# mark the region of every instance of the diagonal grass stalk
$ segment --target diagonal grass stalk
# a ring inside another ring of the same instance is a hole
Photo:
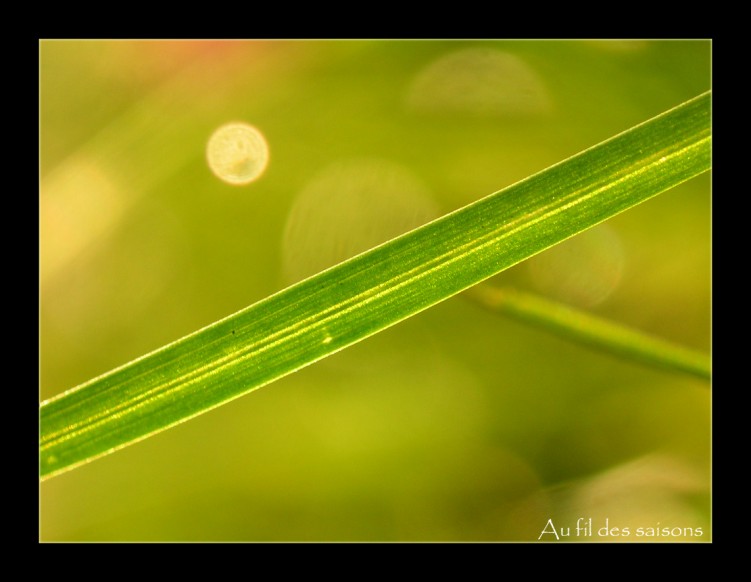
[[[487,308],[549,331],[565,338],[626,358],[648,365],[691,375],[706,380],[711,379],[711,361],[709,355],[651,336],[646,333],[563,304],[529,293],[506,287],[502,288],[481,284],[466,291],[465,295]]]
[[[314,276],[192,334],[40,404],[40,473],[44,479],[102,456],[232,400],[355,343],[460,292],[513,265],[711,168],[711,92],[706,93],[524,180]]]

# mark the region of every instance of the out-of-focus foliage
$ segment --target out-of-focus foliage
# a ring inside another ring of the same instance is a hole
[[[139,42],[49,41],[41,43],[41,398],[47,398],[256,301],[299,279],[438,213],[446,212],[505,186],[710,88],[710,46],[707,41],[670,42]],[[608,517],[611,527],[682,528],[709,540],[709,393],[699,381],[642,368],[577,346],[491,314],[459,297],[250,396],[41,486],[41,539],[51,540],[535,540],[550,518],[559,526],[575,526],[578,517],[593,518],[596,532]],[[709,178],[706,174],[664,195],[499,276],[498,281],[561,300],[697,349],[709,349]],[[248,122],[263,132],[271,154],[265,174],[249,186],[232,186],[219,181],[206,164],[205,145],[214,130],[230,120]]]

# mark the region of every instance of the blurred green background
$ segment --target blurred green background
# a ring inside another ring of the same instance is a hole
[[[40,227],[41,400],[53,396],[274,293],[287,285],[418,224],[491,193],[710,89],[711,42],[705,41],[44,41],[40,43],[41,194]],[[293,375],[198,418],[40,485],[40,538],[45,541],[99,540],[396,541],[536,541],[550,518],[557,527],[575,527],[577,518],[592,518],[595,536],[568,539],[710,540],[710,389],[702,380],[648,368],[587,349],[490,312],[459,296]],[[707,173],[495,277],[495,281],[556,299],[693,348],[710,350],[710,177]],[[212,131],[228,121],[249,122],[265,134],[271,157],[265,174],[247,186],[233,186],[220,181],[206,165],[205,148]],[[701,528],[702,536],[636,537],[635,528]],[[632,529],[630,538],[597,538],[604,521]]]

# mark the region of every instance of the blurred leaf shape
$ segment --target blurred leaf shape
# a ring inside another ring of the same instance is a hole
[[[354,159],[340,161],[325,169],[312,179],[297,196],[289,213],[284,231],[282,245],[284,272],[288,282],[296,282],[321,271],[426,223],[439,216],[439,209],[428,188],[409,169],[395,162],[382,159]]]
[[[40,277],[42,286],[57,274],[66,270],[71,262],[77,259],[84,251],[110,234],[117,226],[130,203],[101,164],[84,156],[76,156],[41,181],[41,194],[45,203],[40,205],[40,230],[46,234],[40,240]]]
[[[566,500],[562,504],[568,517],[566,521],[574,524],[579,517],[593,518],[593,539],[603,541],[648,541],[709,541],[709,523],[693,506],[693,497],[708,493],[706,478],[690,465],[679,458],[665,453],[653,453],[617,466],[595,476],[566,491]],[[619,535],[598,535],[598,529],[606,524],[606,520],[610,528],[619,527]],[[628,535],[624,535],[623,528],[628,528]],[[665,535],[664,528],[670,531]]]
[[[526,62],[516,55],[495,49],[483,48],[467,48],[445,55],[425,67],[416,77],[407,96],[408,106],[413,110],[426,113],[458,113],[482,116],[525,116],[549,113],[554,108],[548,91],[539,75]]]
[[[582,307],[593,307],[605,301],[619,285],[624,266],[624,252],[619,237],[611,226],[603,224],[560,244],[530,259],[525,266],[535,289],[542,294]]]

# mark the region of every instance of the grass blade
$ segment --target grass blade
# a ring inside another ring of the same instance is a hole
[[[498,288],[487,285],[477,285],[466,292],[470,298],[487,308],[515,318],[520,321],[538,326],[565,338],[623,357],[672,371],[686,373],[705,380],[711,379],[711,361],[709,355],[653,337],[643,332],[541,297],[509,288]]]
[[[44,479],[113,451],[221,405],[344,348],[429,307],[533,255],[711,168],[711,92],[707,92],[669,111],[531,177],[310,278],[188,336],[40,404],[40,473]]]

